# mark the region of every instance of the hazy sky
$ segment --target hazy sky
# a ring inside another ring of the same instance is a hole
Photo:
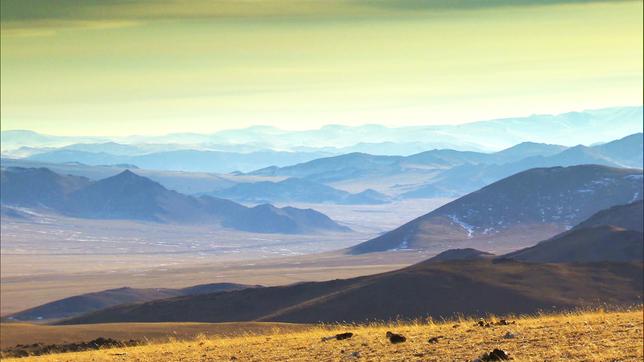
[[[174,0],[160,1],[130,0],[1,0],[1,129],[29,129],[52,134],[118,135],[181,132],[205,132],[263,124],[289,129],[308,129],[331,123],[352,125],[376,123],[391,125],[443,124],[537,113],[552,113],[610,106],[642,104],[643,74],[642,1],[620,1],[412,0],[238,1]]]

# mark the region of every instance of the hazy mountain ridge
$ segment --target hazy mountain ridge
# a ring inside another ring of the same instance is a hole
[[[3,149],[14,149],[24,146],[36,147],[49,146],[59,147],[76,143],[96,143],[113,142],[133,144],[139,143],[160,144],[187,144],[191,145],[208,144],[232,145],[243,144],[266,149],[292,150],[297,147],[322,148],[329,147],[343,149],[337,152],[358,151],[366,151],[362,149],[348,149],[356,145],[374,143],[423,144],[425,148],[449,148],[465,150],[503,149],[522,142],[548,142],[568,145],[597,143],[620,137],[621,135],[642,132],[642,106],[616,107],[565,113],[554,115],[537,115],[481,121],[456,125],[414,126],[396,128],[379,125],[348,126],[328,125],[316,130],[296,131],[288,131],[268,126],[256,126],[243,129],[225,130],[211,134],[179,133],[160,136],[96,137],[67,137],[42,135],[29,131],[5,131],[1,133]]]
[[[211,192],[210,195],[242,202],[298,202],[321,203],[350,204],[379,204],[389,202],[389,197],[374,190],[366,190],[362,192],[354,194],[319,183],[304,179],[292,178],[288,178],[278,182],[265,181],[252,183],[241,183],[226,189]]]
[[[166,189],[160,184],[127,170],[117,175],[93,182],[83,178],[58,175],[47,169],[21,169],[10,168],[2,170],[2,204],[32,207],[46,207],[71,216],[84,218],[141,220],[145,221],[218,224],[240,230],[253,232],[276,233],[302,233],[322,231],[346,231],[350,229],[336,223],[325,215],[311,209],[277,208],[270,205],[261,205],[250,208],[231,201],[207,196],[197,198]],[[34,192],[39,190],[50,190],[44,195]],[[38,182],[38,190],[32,190],[33,182]],[[61,187],[69,185],[75,187]]]

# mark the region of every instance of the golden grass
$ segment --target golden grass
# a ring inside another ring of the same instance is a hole
[[[643,316],[640,308],[632,311],[613,312],[591,311],[574,313],[505,318],[517,322],[508,326],[478,327],[473,319],[441,322],[428,321],[408,323],[357,325],[313,326],[303,331],[282,331],[278,328],[266,332],[219,338],[202,336],[190,341],[175,341],[124,348],[31,357],[18,361],[230,361],[349,361],[353,360],[374,361],[469,361],[495,348],[501,348],[509,352],[516,361],[643,361]],[[384,337],[387,329],[405,335],[408,341],[394,346]],[[322,337],[346,331],[354,332],[353,339],[321,341]],[[443,336],[438,343],[430,344],[427,339],[436,336]],[[502,338],[509,331],[516,335],[513,339]]]

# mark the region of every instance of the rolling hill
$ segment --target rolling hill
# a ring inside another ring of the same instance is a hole
[[[614,206],[605,210],[600,211],[570,230],[530,247],[507,254],[501,257],[520,261],[546,263],[575,262],[575,263],[608,261],[613,262],[636,262],[644,260],[644,235],[642,231],[644,222],[643,216],[643,202],[640,200],[629,204]]]
[[[476,247],[477,242],[496,247],[504,240],[514,245],[511,249],[530,245],[572,227],[597,212],[612,206],[631,202],[642,198],[642,170],[613,168],[595,165],[531,169],[501,180],[447,204],[396,229],[349,249],[349,253],[356,254],[397,249],[424,249],[437,242],[465,246]]]
[[[266,204],[253,207],[247,207],[228,200],[207,196],[195,197],[186,195],[167,189],[158,183],[127,170],[113,176],[93,182],[83,178],[59,175],[45,169],[32,170],[8,168],[2,171],[2,203],[6,205],[37,207],[44,206],[66,215],[83,218],[137,220],[168,223],[195,223],[216,224],[244,231],[266,233],[310,233],[324,231],[348,231],[349,229],[336,223],[325,215],[311,209],[300,209],[289,207],[279,208]],[[35,192],[29,192],[33,186]]]
[[[579,263],[604,261],[617,262],[642,261],[644,257],[644,234],[638,231],[621,229],[610,225],[603,225],[572,230],[542,242],[534,246],[504,255],[503,258],[507,258],[526,262],[543,263],[550,263],[573,262]]]
[[[640,199],[640,200],[624,205],[618,205],[598,212],[586,220],[575,226],[573,229],[579,229],[596,226],[607,225],[615,226],[619,228],[637,231],[644,232],[643,222],[644,216],[643,205],[644,201]]]
[[[60,324],[85,324],[89,323],[197,321],[203,322],[254,321],[276,321],[309,323],[320,322],[363,322],[369,320],[386,320],[414,318],[429,316],[434,318],[451,317],[457,314],[480,316],[488,314],[533,313],[540,310],[585,307],[606,303],[612,305],[631,305],[642,301],[641,287],[643,280],[642,263],[546,264],[525,263],[510,261],[500,262],[484,259],[437,262],[427,261],[397,271],[350,279],[303,283],[287,286],[245,289],[239,291],[173,298],[137,304],[112,307],[60,322]]]
[[[51,302],[17,313],[7,316],[7,320],[18,321],[28,321],[51,320],[67,318],[118,305],[125,304],[139,303],[154,300],[180,296],[196,295],[243,289],[257,286],[251,286],[228,283],[211,284],[199,285],[180,289],[158,288],[137,289],[124,287],[79,295]]]

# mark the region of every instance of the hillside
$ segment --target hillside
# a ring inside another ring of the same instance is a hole
[[[534,246],[504,255],[503,257],[526,262],[545,263],[575,262],[579,263],[604,261],[619,262],[636,262],[644,260],[644,234],[638,231],[621,229],[613,226],[604,225],[575,229],[542,242]]]
[[[122,304],[128,304],[145,302],[153,300],[181,296],[205,294],[226,291],[243,289],[252,286],[228,283],[214,283],[194,286],[180,289],[158,288],[119,288],[84,294],[55,301],[33,308],[7,316],[7,320],[18,321],[26,321],[49,320],[67,318],[102,309]]]
[[[642,170],[613,168],[595,165],[531,169],[503,179],[451,202],[394,230],[349,249],[350,253],[356,254],[397,249],[425,249],[437,243],[448,244],[452,247],[476,247],[480,245],[499,248],[506,240],[513,245],[510,249],[516,249],[550,237],[575,225],[599,211],[615,205],[625,204],[642,198]]]
[[[615,206],[598,212],[568,231],[562,233],[528,248],[515,251],[499,257],[528,262],[553,263],[572,262],[576,263],[599,262],[640,262],[644,260],[644,236],[642,232],[644,221],[642,217],[643,211],[643,202],[640,200],[629,204]]]
[[[139,304],[113,307],[61,322],[61,324],[77,324],[115,322],[179,322],[279,321],[308,323],[323,322],[381,320],[424,317],[443,318],[459,314],[476,316],[485,314],[532,313],[541,310],[594,306],[598,303],[625,305],[641,303],[642,263],[628,263],[616,264],[606,263],[567,265],[500,262],[485,259],[477,260],[438,262],[427,261],[396,271],[350,279],[303,283],[285,286],[247,289],[222,293],[166,299]]]
[[[606,225],[611,225],[620,228],[643,232],[644,230],[644,200],[639,200],[625,205],[617,205],[605,210],[600,211],[593,215],[588,219],[575,226],[574,229],[578,229],[595,226]]]
[[[284,360],[301,361],[308,360],[427,361],[471,361],[498,348],[503,350],[517,361],[565,360],[570,361],[641,361],[643,357],[641,343],[643,322],[640,308],[629,311],[609,312],[597,311],[531,316],[498,316],[490,318],[491,327],[476,327],[478,320],[466,319],[439,321],[433,320],[390,324],[311,326],[256,323],[249,327],[244,324],[228,325],[202,325],[186,324],[164,325],[159,327],[177,331],[179,339],[168,342],[155,342],[133,347],[121,347],[27,358],[14,361],[58,361],[62,360],[85,361],[99,361],[121,359],[151,361],[238,360],[242,361],[261,360]],[[62,336],[86,329],[91,332],[82,340],[89,340],[98,334],[89,326],[53,327]],[[137,331],[142,325],[102,325],[108,331],[104,336],[114,336],[113,327],[132,331],[127,338],[137,339]],[[393,344],[385,338],[387,330],[406,336],[405,343]],[[202,329],[204,334],[196,338],[185,340],[186,328]],[[352,337],[344,340],[322,340],[327,337],[346,332],[353,333]],[[3,360],[11,353],[20,353],[18,348],[4,351]],[[496,325],[501,320],[508,320],[511,325]],[[509,333],[512,338],[503,338]],[[23,343],[34,342],[33,338]],[[434,343],[428,341],[435,337]]]
[[[63,176],[46,169],[25,169],[9,168],[2,171],[2,204],[14,206],[45,207],[69,216],[81,218],[139,220],[163,223],[212,224],[244,231],[266,233],[311,233],[323,231],[348,231],[349,229],[336,223],[325,215],[314,210],[288,207],[278,208],[268,204],[249,207],[227,200],[207,196],[195,197],[169,190],[158,183],[127,170],[113,176],[96,181],[92,181],[74,176]]]

